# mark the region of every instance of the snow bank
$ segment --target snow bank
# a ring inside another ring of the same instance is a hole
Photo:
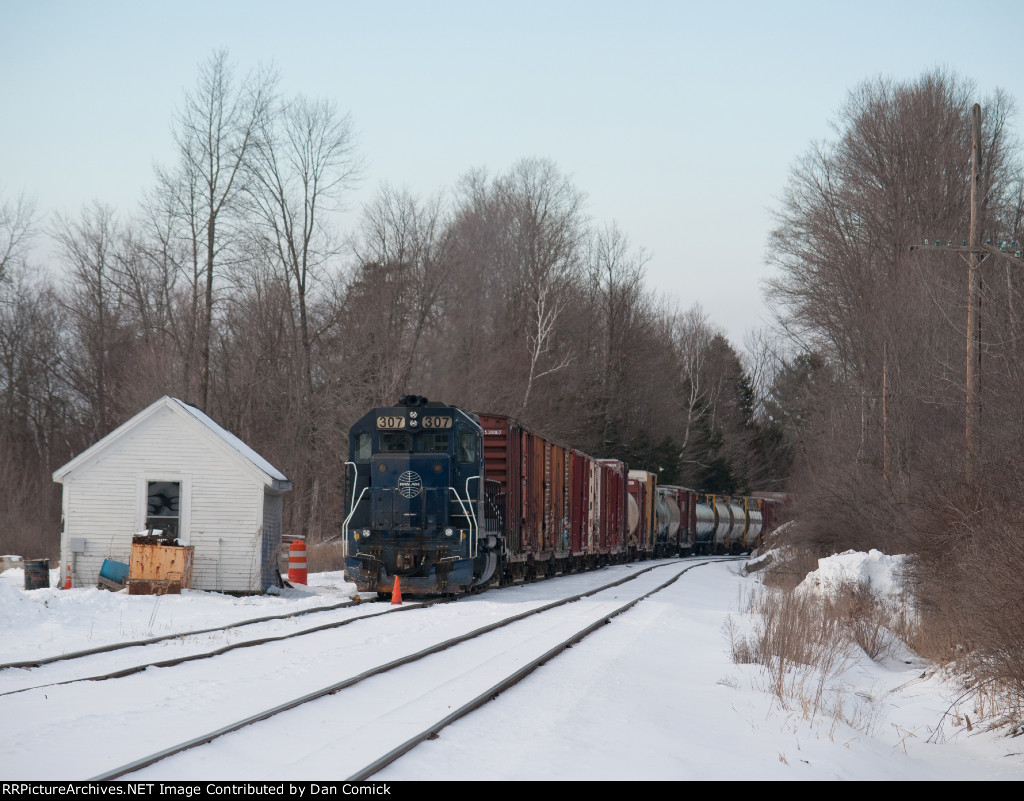
[[[850,550],[840,554],[818,560],[818,569],[809,573],[797,588],[797,592],[808,592],[823,595],[834,595],[841,585],[860,584],[868,586],[877,597],[884,598],[896,598],[903,593],[903,573],[907,555],[890,556],[873,549],[867,553]]]
[[[343,602],[355,594],[355,585],[345,581],[343,572],[311,574],[309,586],[283,589],[274,594],[237,597],[209,591],[183,589],[180,595],[128,595],[126,590],[114,592],[93,587],[81,587],[65,590],[58,587],[59,569],[51,570],[51,587],[24,591],[24,569],[5,570],[0,578],[0,663],[46,657],[132,639],[140,639],[230,624],[255,618],[313,608]]]
[[[783,564],[791,559],[793,555],[792,550],[789,546],[781,548],[773,548],[762,553],[757,553],[750,559],[745,562],[744,567],[744,571],[748,574],[759,571],[774,565]]]

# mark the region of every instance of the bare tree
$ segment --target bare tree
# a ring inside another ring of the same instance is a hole
[[[429,327],[436,321],[443,295],[448,289],[451,261],[451,236],[448,226],[448,213],[441,194],[421,202],[407,191],[384,185],[374,199],[365,206],[353,249],[360,266],[356,275],[356,297],[376,285],[382,292],[380,299],[384,305],[374,304],[376,312],[369,325],[383,325],[384,338],[370,335],[384,347],[372,351],[378,360],[392,363],[391,377],[388,381],[387,397],[413,388],[414,371],[429,359],[420,346]],[[415,379],[417,385],[428,378],[421,369]]]
[[[60,502],[50,475],[53,467],[69,457],[72,448],[81,447],[74,413],[61,372],[62,358],[62,337],[66,324],[62,308],[47,283],[31,275],[28,269],[16,266],[0,284],[0,479],[8,489],[0,498],[0,550],[12,553],[35,554],[55,554],[60,530]]]
[[[525,334],[526,374],[519,409],[520,414],[526,414],[536,382],[567,367],[574,358],[573,354],[555,347],[557,325],[569,297],[567,290],[570,284],[579,277],[582,266],[582,246],[585,232],[584,195],[549,160],[525,159],[516,164],[509,173],[495,181],[494,194],[505,210],[504,221],[508,227],[503,233],[504,268],[510,270],[516,281],[510,300]]]
[[[22,194],[14,201],[3,201],[0,205],[0,282],[16,266],[24,264],[27,250],[36,231],[35,210],[34,202]]]
[[[955,429],[962,405],[962,366],[964,271],[955,256],[923,262],[909,253],[909,245],[930,238],[955,239],[967,216],[970,155],[970,114],[973,86],[952,76],[937,71],[908,84],[881,80],[866,83],[852,92],[836,126],[839,136],[835,143],[816,145],[795,168],[785,192],[771,248],[772,259],[781,271],[769,288],[783,324],[809,342],[810,349],[835,360],[847,390],[837,399],[848,408],[847,423],[834,433],[857,444],[864,469],[877,470],[880,483],[897,498],[906,497],[913,467],[938,432]],[[985,180],[991,203],[1004,194],[1004,115],[998,107],[986,122],[985,160],[990,169]]]
[[[120,326],[120,296],[113,279],[116,268],[119,235],[112,209],[97,202],[82,211],[80,220],[76,221],[58,215],[55,232],[70,278],[66,302],[81,352],[65,362],[64,369],[70,382],[87,402],[92,412],[92,429],[95,436],[104,436],[112,427],[111,400],[116,370],[126,366],[114,357]]]
[[[361,174],[361,162],[355,154],[355,138],[350,115],[341,115],[327,100],[313,101],[301,96],[261,120],[260,134],[250,152],[247,192],[261,222],[260,233],[266,255],[280,267],[295,297],[298,312],[297,329],[303,363],[303,378],[308,400],[312,398],[313,386],[311,351],[313,335],[309,328],[308,299],[319,272],[330,257],[338,252],[329,223],[331,213],[339,208],[343,194],[355,185]]]
[[[644,267],[649,258],[642,248],[633,251],[628,237],[613,223],[596,231],[589,242],[586,282],[593,295],[592,319],[600,333],[600,385],[593,394],[595,403],[600,406],[603,419],[602,440],[613,440],[611,427],[624,425],[630,404],[629,395],[636,389],[629,386],[628,378],[630,363],[638,344],[635,340],[636,327],[643,317],[643,307],[647,302],[644,291]]]
[[[711,394],[713,387],[705,386],[706,364],[712,339],[719,331],[713,326],[699,303],[673,319],[673,340],[676,350],[683,391],[680,395],[682,401],[684,417],[683,429],[680,436],[680,458],[686,461],[696,422],[706,409],[713,408],[716,400]]]
[[[272,100],[277,77],[265,70],[250,75],[236,85],[226,51],[217,51],[202,65],[194,88],[186,94],[184,105],[177,116],[173,130],[179,163],[171,170],[157,170],[165,206],[179,222],[179,235],[187,244],[191,255],[189,280],[193,291],[195,341],[200,353],[198,400],[201,407],[208,408],[210,381],[210,346],[213,333],[214,285],[218,270],[229,257],[234,238],[242,228],[239,219],[246,175],[245,166],[263,128]]]

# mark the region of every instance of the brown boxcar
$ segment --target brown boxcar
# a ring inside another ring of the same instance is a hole
[[[619,460],[599,460],[542,436],[509,416],[484,414],[478,415],[483,429],[485,473],[491,493],[500,495],[504,500],[506,548],[504,568],[510,580],[525,579],[625,559],[626,553],[627,467]]]
[[[600,513],[600,536],[597,546],[597,553],[608,556],[616,556],[624,553],[625,539],[627,492],[627,467],[621,460],[602,459],[597,461],[600,466],[600,488],[601,492]]]
[[[571,479],[570,553],[574,559],[584,559],[590,551],[592,532],[590,522],[590,495],[594,460],[582,452],[574,450],[570,454],[571,472]]]
[[[585,560],[598,551],[615,552],[621,548],[621,533],[607,532],[602,518],[608,516],[608,525],[621,525],[622,504],[611,497],[605,502],[599,492],[601,466],[591,457],[542,436],[509,416],[479,414],[484,437],[485,474],[488,481],[499,488],[504,497],[506,548],[504,569],[512,580],[557,574],[577,565],[569,560]],[[603,468],[613,476],[608,481],[610,496],[615,492],[614,475],[618,475],[621,489],[625,466],[617,462],[618,467]]]

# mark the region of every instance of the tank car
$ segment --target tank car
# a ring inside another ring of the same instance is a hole
[[[636,508],[636,525],[630,524],[630,558],[648,558],[654,554],[659,538],[659,510],[659,498],[657,490],[657,478],[654,474],[644,470],[630,469],[628,473],[628,489],[631,502],[630,506]]]
[[[692,552],[695,536],[696,491],[679,486],[659,484],[657,488],[658,498],[658,542],[654,556],[662,557],[688,554]]]
[[[760,542],[763,528],[762,501],[753,497],[733,497],[715,494],[702,494],[696,500],[695,551],[703,553],[738,553],[756,548]]]

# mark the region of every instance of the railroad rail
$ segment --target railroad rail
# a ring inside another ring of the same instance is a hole
[[[0,671],[11,668],[22,668],[27,669],[36,668],[46,665],[134,647],[140,647],[191,636],[213,633],[268,622],[292,618],[320,612],[332,611],[343,608],[358,606],[367,602],[360,600],[349,600],[331,605],[311,608],[278,615],[273,615],[239,621],[222,626],[195,630],[189,630],[137,640],[122,641],[92,648],[69,652],[33,660],[28,660],[0,664]]]
[[[351,623],[389,614],[427,607],[440,603],[448,602],[454,599],[437,599],[426,601],[405,603],[400,607],[359,615],[281,635],[263,637],[231,643],[214,649],[158,661],[140,663],[104,673],[78,676],[64,680],[34,684],[0,692],[0,697],[40,689],[70,684],[82,681],[100,681],[121,678],[152,668],[164,668],[218,656],[238,649],[258,646],[296,638],[319,632],[342,627]],[[173,640],[200,634],[228,632],[238,628],[258,623],[291,617],[290,615],[282,615],[173,636]],[[120,649],[116,648],[103,648],[85,652],[80,652],[58,659],[50,659],[45,664],[72,660]],[[360,604],[356,602],[320,609],[322,611]],[[136,641],[125,647],[145,646],[152,643]],[[169,639],[162,636],[159,640]]]
[[[608,584],[515,614],[366,670],[316,691],[307,693],[201,735],[150,754],[93,777],[98,780],[124,777],[179,754],[327,696],[338,695],[342,704],[349,695],[341,693],[369,680],[450,650],[455,646],[481,639],[491,633],[602,593],[607,593],[636,580],[650,571],[672,567],[675,561],[650,566]],[[382,753],[375,753],[359,767],[352,769],[350,779],[355,780],[367,778],[456,720],[477,709],[502,692],[518,683],[560,652],[580,641],[644,599],[668,587],[689,570],[722,559],[712,559],[686,565],[666,581],[621,603],[616,595],[596,610],[583,610],[592,617],[583,625],[575,625],[567,636],[559,636],[556,642],[488,685],[468,699],[461,698],[454,709],[446,705],[446,714],[433,719],[416,733]],[[377,748],[379,737],[366,738],[372,748]],[[554,626],[566,624],[556,618]],[[456,668],[448,667],[454,675],[458,675]],[[374,695],[387,696],[390,691]],[[462,678],[470,676],[468,671]]]

